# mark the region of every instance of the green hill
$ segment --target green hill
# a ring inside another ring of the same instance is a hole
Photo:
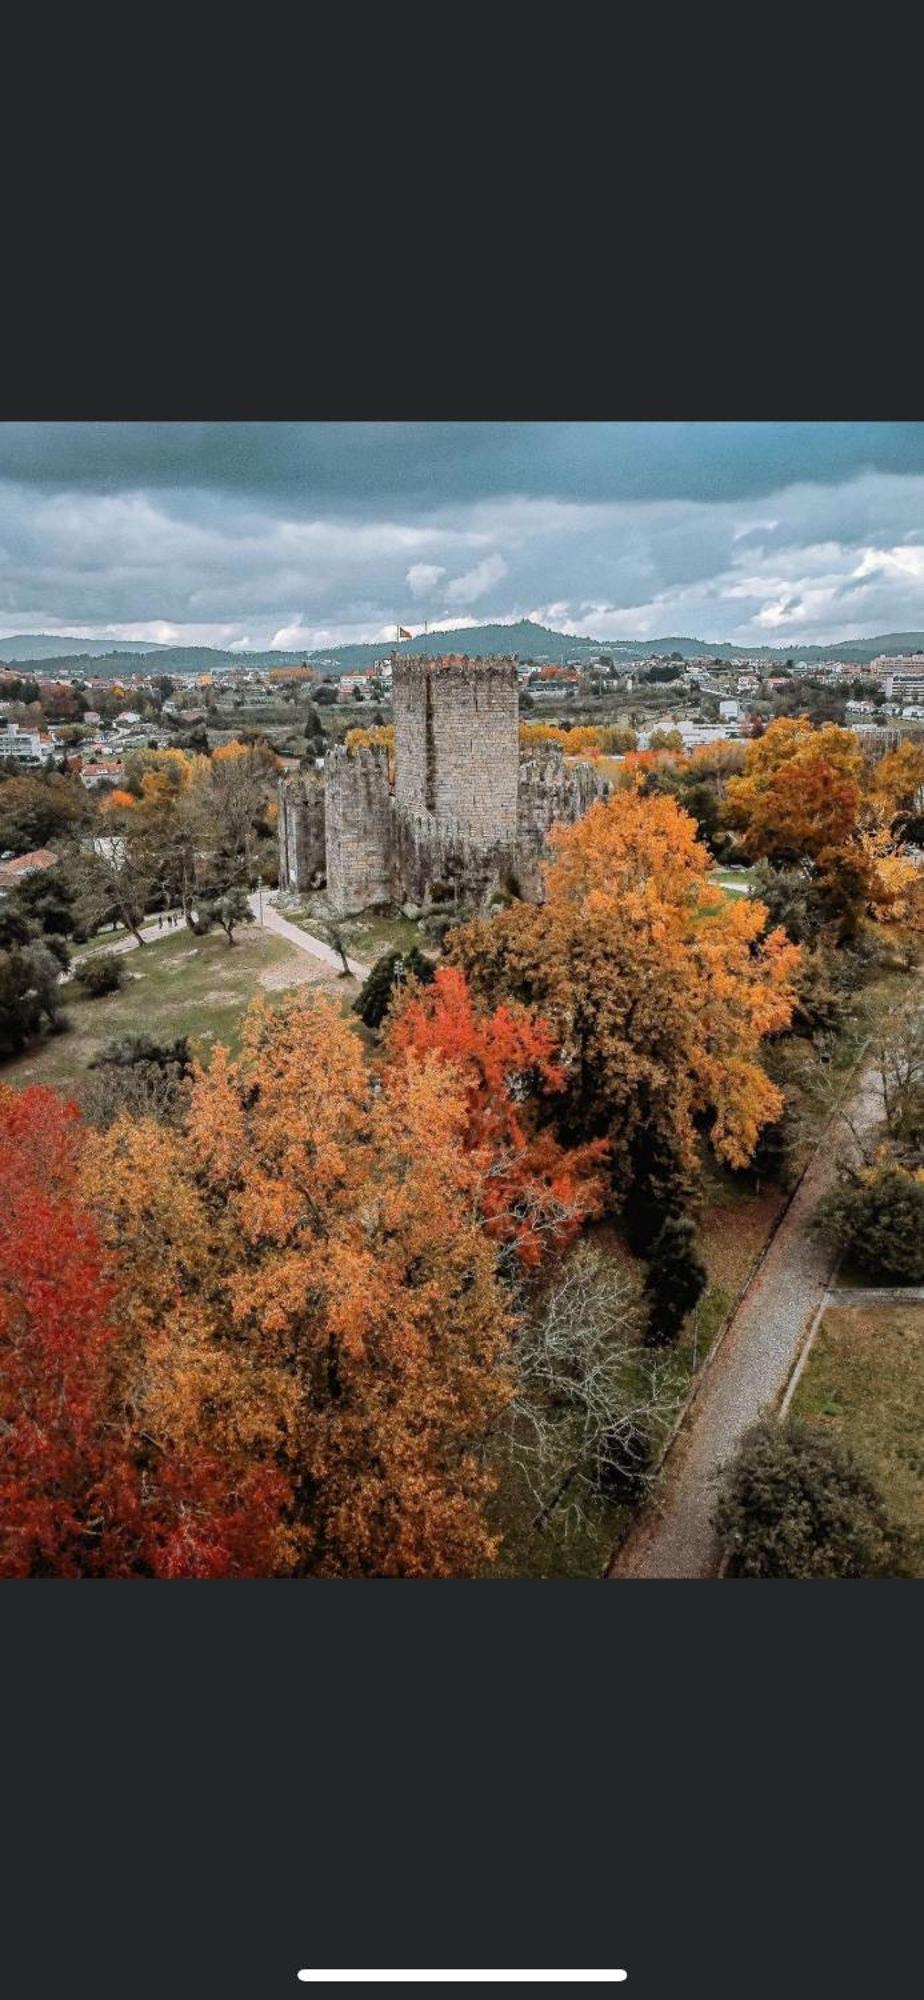
[[[793,658],[811,663],[824,659],[867,662],[880,653],[909,653],[924,650],[924,632],[892,633],[830,645],[761,647],[706,641],[686,636],[607,640],[588,635],[566,635],[527,619],[509,624],[492,623],[421,634],[395,648],[386,641],[348,644],[309,653],[293,651],[241,651],[132,642],[114,648],[111,643],[26,634],[0,641],[0,663],[27,663],[32,673],[80,672],[117,678],[137,672],[146,655],[150,671],[178,675],[195,674],[239,666],[286,666],[307,660],[332,677],[362,670],[389,653],[457,652],[476,658],[508,653],[543,664],[579,663],[604,654],[617,662],[675,653],[689,660],[758,657],[770,663]]]
[[[145,654],[162,650],[158,642],[127,641],[116,644],[111,640],[92,640],[59,635],[37,634],[19,634],[0,640],[0,662],[12,663],[56,660],[81,656],[96,659],[117,653],[123,656]]]

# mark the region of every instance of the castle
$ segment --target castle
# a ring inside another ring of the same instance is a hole
[[[280,887],[300,892],[324,884],[331,909],[342,916],[379,904],[483,903],[500,890],[534,900],[541,895],[540,863],[551,824],[577,820],[610,785],[589,763],[566,763],[557,745],[547,744],[521,759],[518,732],[518,693],[515,659],[473,659],[453,654],[436,658],[410,656],[395,660],[393,676],[394,777],[385,747],[334,748],[322,772],[282,779],[279,799]]]

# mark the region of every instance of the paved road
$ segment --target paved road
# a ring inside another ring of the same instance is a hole
[[[295,947],[318,959],[338,972],[343,970],[340,955],[324,941],[313,936],[281,915],[269,901],[265,891],[262,898],[262,915],[264,928],[282,937]],[[136,938],[131,935],[108,942],[99,938],[98,949],[122,954],[138,947]],[[145,943],[153,942],[172,933],[165,922],[161,927],[155,922],[142,926],[141,937]],[[368,975],[370,967],[348,957],[347,964],[352,975],[362,982]],[[255,891],[249,897],[250,905],[258,924],[260,920],[260,894]],[[184,921],[181,910],[170,913],[179,918],[181,926]],[[81,959],[75,959],[74,967],[82,963]],[[96,955],[84,953],[83,957]]]
[[[692,1408],[665,1462],[662,1488],[609,1571],[613,1578],[689,1578],[715,1575],[720,1557],[710,1523],[717,1472],[760,1413],[774,1407],[784,1388],[806,1332],[824,1298],[837,1258],[809,1227],[820,1198],[834,1180],[836,1169],[836,1135],[830,1131],[823,1140],[740,1304],[714,1360],[703,1374]],[[882,1116],[881,1094],[869,1063],[859,1077],[846,1107],[858,1132],[877,1124]]]

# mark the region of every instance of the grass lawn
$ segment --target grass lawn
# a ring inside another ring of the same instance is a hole
[[[924,1304],[829,1307],[793,1398],[791,1414],[836,1431],[869,1465],[896,1518],[905,1526],[913,1542],[915,1574],[924,1576]]]
[[[425,952],[434,952],[434,944],[422,932],[417,922],[400,915],[391,914],[386,910],[371,909],[360,914],[337,919],[336,926],[350,957],[370,965],[390,951],[410,952],[415,946]],[[293,923],[323,939],[327,938],[330,913],[324,901],[305,897],[299,906],[290,906],[288,900],[281,905],[281,912]]]
[[[780,1187],[766,1182],[758,1192],[745,1180],[724,1172],[710,1160],[705,1171],[704,1205],[699,1230],[699,1247],[708,1271],[708,1287],[686,1325],[676,1351],[690,1371],[701,1364],[719,1328],[738,1301],[785,1205],[786,1195]]]
[[[74,981],[61,990],[63,1007],[72,1024],[68,1032],[48,1038],[2,1067],[2,1081],[21,1087],[37,1082],[68,1090],[77,1088],[91,1059],[107,1039],[131,1032],[145,1032],[163,1040],[188,1034],[195,1054],[203,1060],[218,1041],[236,1050],[243,1013],[254,995],[263,991],[270,998],[289,987],[310,985],[312,991],[327,993],[347,1007],[358,989],[356,981],[340,979],[285,940],[255,928],[241,931],[230,949],[221,932],[199,939],[186,928],[124,954],[128,980],[122,991],[99,999],[88,998]]]
[[[710,879],[715,880],[722,888],[734,892],[749,888],[752,880],[752,871],[745,867],[726,867],[713,870]]]

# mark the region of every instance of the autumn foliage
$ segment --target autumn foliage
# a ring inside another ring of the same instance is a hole
[[[860,841],[862,754],[855,735],[831,723],[814,729],[805,718],[780,717],[770,724],[763,736],[749,745],[744,773],[728,781],[726,796],[730,824],[740,828],[747,851],[779,865],[807,862],[838,896],[843,907],[862,897],[870,879]]]
[[[37,1086],[20,1093],[0,1090],[0,1576],[201,1576],[263,1573],[272,1554],[268,1532],[277,1515],[284,1484],[273,1470],[251,1468],[237,1481],[222,1461],[194,1441],[172,1456],[146,1431],[138,1389],[145,1358],[125,1351],[123,1270],[107,1246],[78,1186],[84,1139],[74,1106]]]
[[[451,1067],[463,1085],[466,1111],[464,1145],[482,1169],[479,1200],[490,1238],[511,1246],[520,1265],[534,1268],[548,1249],[561,1249],[602,1205],[601,1165],[607,1151],[606,1140],[566,1149],[557,1141],[548,1121],[549,1100],[564,1091],[567,1082],[553,1030],[515,1005],[502,1003],[492,1011],[476,1008],[462,970],[453,966],[440,967],[432,984],[414,990],[389,1025],[388,1048],[392,1063],[410,1055],[420,1058],[435,1056]]]
[[[750,1161],[762,1127],[780,1115],[782,1098],[759,1062],[762,1039],[788,1026],[794,1003],[793,980],[800,954],[779,929],[765,935],[766,909],[751,899],[726,900],[706,879],[711,864],[691,818],[668,796],[645,797],[633,789],[599,802],[574,826],[553,831],[554,858],[547,872],[548,901],[541,907],[516,906],[488,921],[478,920],[453,932],[448,949],[483,1005],[511,999],[545,1017],[561,1046],[568,1082],[560,1123],[563,1135],[609,1137],[611,1174],[617,1191],[628,1188],[634,1154],[643,1133],[655,1134],[667,1153],[689,1168],[695,1160],[698,1129],[706,1129],[717,1156],[736,1167]]]
[[[483,1162],[462,1144],[468,1113],[463,1093],[438,1055],[397,1054],[377,1089],[355,1034],[330,1005],[292,1005],[277,1014],[258,1002],[246,1018],[239,1061],[217,1049],[209,1071],[194,1074],[186,1131],[123,1119],[85,1145],[81,1185],[107,1243],[131,1275],[117,1308],[129,1401],[163,1459],[180,1464],[203,1452],[246,1501],[251,1481],[279,1496],[269,1573],[415,1575],[463,1574],[484,1564],[495,1548],[483,1511],[492,1482],[477,1449],[485,1427],[505,1404],[510,1317],[479,1211]]]

